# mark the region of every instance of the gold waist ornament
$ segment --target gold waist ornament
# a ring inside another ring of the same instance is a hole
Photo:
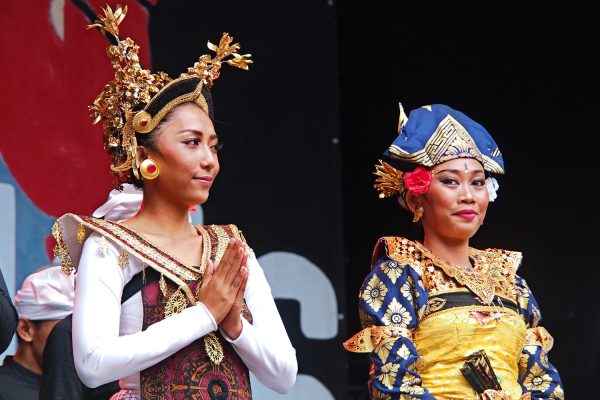
[[[511,310],[485,306],[465,306],[441,311],[425,317],[413,333],[416,347],[424,363],[417,369],[423,380],[423,386],[436,398],[448,400],[479,400],[478,395],[462,374],[460,370],[468,356],[480,349],[484,349],[500,382],[503,390],[509,394],[512,399],[520,399],[522,391],[518,381],[518,363],[525,339],[526,327],[522,317]]]

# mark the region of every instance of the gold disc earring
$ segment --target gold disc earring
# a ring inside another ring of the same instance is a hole
[[[148,158],[141,163],[139,168],[140,172],[144,179],[149,180],[155,179],[158,176],[160,172],[158,165],[152,160]]]
[[[419,206],[417,206],[414,211],[414,214],[412,222],[417,222],[422,218],[424,211],[423,207]]]

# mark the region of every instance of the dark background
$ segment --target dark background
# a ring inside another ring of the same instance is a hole
[[[404,235],[415,239],[420,232],[412,226],[410,218],[393,200],[379,200],[372,186],[374,163],[396,136],[399,100],[407,111],[427,104],[443,103],[464,112],[487,128],[503,153],[506,175],[500,177],[499,197],[489,208],[485,224],[471,242],[475,248],[496,247],[522,251],[525,259],[518,273],[526,279],[539,303],[543,316],[542,323],[554,337],[555,345],[548,358],[560,371],[567,399],[596,399],[595,383],[600,372],[600,317],[596,303],[599,278],[596,250],[600,244],[597,202],[592,192],[597,192],[598,111],[599,31],[594,13],[584,5],[570,2],[559,5],[535,5],[526,3],[488,2],[458,6],[456,1],[443,6],[428,2],[405,2],[339,1],[337,5],[340,83],[344,209],[344,239],[349,333],[358,331],[357,291],[369,267],[370,254],[377,237],[388,235]],[[366,399],[364,383],[369,369],[367,356],[349,354],[349,373],[352,399]]]

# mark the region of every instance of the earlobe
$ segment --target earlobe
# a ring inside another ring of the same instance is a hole
[[[34,327],[32,322],[24,318],[20,318],[18,323],[16,332],[22,341],[29,343],[33,341],[33,333]]]
[[[418,195],[415,195],[409,191],[406,196],[405,200],[409,211],[413,214],[413,218],[412,222],[418,222],[422,217],[424,213],[424,208],[419,204],[420,202],[414,197]]]
[[[413,218],[412,222],[418,222],[422,217],[424,213],[424,208],[420,206],[418,206],[414,209],[413,214]]]
[[[413,213],[415,212],[415,210],[418,206],[417,202],[415,200],[415,195],[409,191],[409,192],[406,193],[405,201],[409,211]]]

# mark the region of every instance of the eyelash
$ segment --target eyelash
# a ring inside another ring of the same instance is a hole
[[[189,139],[187,140],[186,140],[182,143],[189,145],[197,146],[200,144],[200,140],[198,139]],[[223,145],[221,142],[219,142],[209,147],[215,152],[217,152],[222,149]]]
[[[448,185],[457,184],[457,183],[456,179],[450,178],[443,178],[439,181],[443,184]],[[485,186],[485,180],[483,179],[477,179],[471,182],[471,183],[478,187]]]
[[[193,144],[195,146],[199,145],[200,141],[201,140],[197,139],[193,138],[195,139],[189,139],[184,141],[183,143],[186,144]]]

